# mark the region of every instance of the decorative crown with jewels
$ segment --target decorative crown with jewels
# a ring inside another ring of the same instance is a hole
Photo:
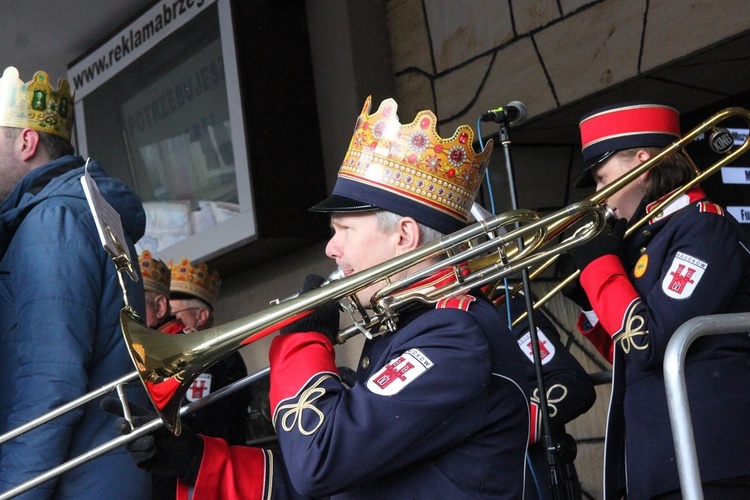
[[[473,147],[474,131],[467,125],[460,125],[451,138],[441,138],[436,131],[437,119],[431,110],[420,111],[411,123],[401,125],[397,113],[397,103],[391,98],[384,100],[374,114],[369,114],[372,97],[368,97],[357,121],[353,137],[339,172],[333,194],[347,197],[414,218],[418,221],[444,233],[449,233],[462,228],[467,223],[472,205],[480,187],[493,145],[490,139],[482,152],[475,152]]]
[[[192,266],[187,258],[184,258],[176,264],[171,260],[167,263],[171,271],[170,298],[180,299],[186,296],[203,300],[213,310],[218,294],[221,281],[218,271],[209,274],[207,265],[203,263],[196,266]]]
[[[67,80],[60,78],[58,82],[58,88],[54,89],[50,84],[48,74],[43,71],[37,71],[31,81],[25,83],[20,79],[18,70],[14,66],[9,66],[4,70],[3,75],[0,79],[0,126],[16,128],[28,128],[57,135],[69,141],[71,137],[71,133],[73,109],[73,100]]]
[[[168,266],[160,260],[154,258],[149,250],[144,250],[139,257],[139,266],[142,274],[144,290],[153,292],[159,295],[163,295],[169,298],[170,282],[171,275]]]

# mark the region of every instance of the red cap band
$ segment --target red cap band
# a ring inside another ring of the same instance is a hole
[[[580,129],[583,149],[598,142],[637,134],[668,134],[676,137],[680,137],[679,116],[677,110],[669,106],[657,105],[636,105],[627,107],[610,110],[595,114],[586,118],[580,122]]]

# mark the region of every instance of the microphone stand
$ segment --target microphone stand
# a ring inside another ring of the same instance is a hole
[[[542,364],[537,331],[534,316],[534,309],[531,297],[531,291],[528,272],[528,268],[522,268],[521,274],[527,311],[527,315],[537,382],[542,420],[542,437],[545,448],[547,461],[550,468],[550,483],[553,499],[558,500],[564,500],[580,498],[580,495],[576,495],[577,485],[573,484],[570,472],[564,475],[560,459],[562,455],[570,455],[561,443],[553,443],[546,391],[542,370]],[[519,207],[516,192],[515,179],[510,151],[510,139],[509,132],[510,124],[507,119],[499,120],[499,137],[503,152],[508,178],[512,209],[516,211]],[[523,238],[519,238],[517,244],[520,252],[523,248]],[[510,300],[510,297],[506,297],[506,302]],[[572,464],[572,458],[567,463]]]

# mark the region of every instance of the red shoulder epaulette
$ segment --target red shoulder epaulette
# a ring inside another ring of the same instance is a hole
[[[702,201],[697,203],[698,208],[699,212],[705,212],[714,213],[723,216],[724,214],[724,209],[720,206],[714,203],[706,201]]]
[[[436,309],[447,308],[453,308],[468,311],[470,304],[475,300],[475,297],[468,295],[462,295],[460,296],[443,298],[437,301],[436,305]]]

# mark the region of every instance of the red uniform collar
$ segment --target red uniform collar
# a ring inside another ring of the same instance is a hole
[[[163,333],[173,334],[177,334],[184,333],[185,327],[184,323],[179,319],[173,316],[167,318],[165,322],[154,328]]]
[[[702,189],[698,186],[694,186],[671,202],[670,204],[658,213],[654,213],[652,218],[648,221],[650,225],[664,218],[693,203],[706,198],[706,196]],[[650,215],[657,205],[674,193],[674,191],[669,193],[651,203],[646,206],[646,213]]]

